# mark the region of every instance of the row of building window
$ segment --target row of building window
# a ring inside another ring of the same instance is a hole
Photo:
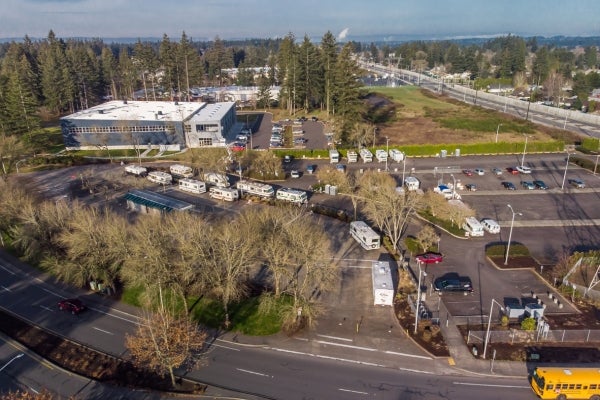
[[[160,126],[101,126],[81,127],[81,126],[69,128],[69,133],[74,134],[104,133],[118,133],[141,132],[172,132],[175,130],[173,126],[158,125]]]

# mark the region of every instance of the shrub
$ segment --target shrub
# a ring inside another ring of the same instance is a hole
[[[523,321],[521,323],[521,329],[527,331],[531,331],[535,330],[536,326],[536,321],[534,318],[530,317],[523,319]]]
[[[507,327],[509,324],[509,317],[507,315],[503,315],[501,318],[501,326],[503,327]]]
[[[422,335],[422,339],[426,342],[428,342],[432,340],[433,334],[430,326],[426,326],[423,331]]]

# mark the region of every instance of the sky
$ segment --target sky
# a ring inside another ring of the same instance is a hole
[[[398,40],[409,36],[428,39],[492,36],[511,34],[521,36],[600,36],[600,0],[181,0],[0,0],[0,38],[22,38],[27,35],[33,38],[45,38],[52,29],[58,38],[78,37],[131,38],[161,37],[166,34],[175,41],[184,32],[194,40],[230,39],[283,37],[291,32],[300,40],[306,35],[312,38],[320,38],[329,30],[339,41],[356,40],[374,35],[391,40]]]

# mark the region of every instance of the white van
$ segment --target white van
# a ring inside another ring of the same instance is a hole
[[[481,223],[486,231],[492,234],[496,234],[500,233],[500,226],[495,220],[487,218],[481,220]]]

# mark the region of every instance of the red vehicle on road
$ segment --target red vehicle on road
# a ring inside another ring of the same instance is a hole
[[[59,301],[58,306],[61,311],[66,311],[70,312],[74,315],[78,314],[86,309],[85,305],[80,301],[82,300],[77,299],[73,298],[75,299],[66,299]]]
[[[416,256],[415,259],[417,262],[426,264],[435,263],[439,263],[443,261],[443,255],[440,253],[432,252],[428,252]]]

